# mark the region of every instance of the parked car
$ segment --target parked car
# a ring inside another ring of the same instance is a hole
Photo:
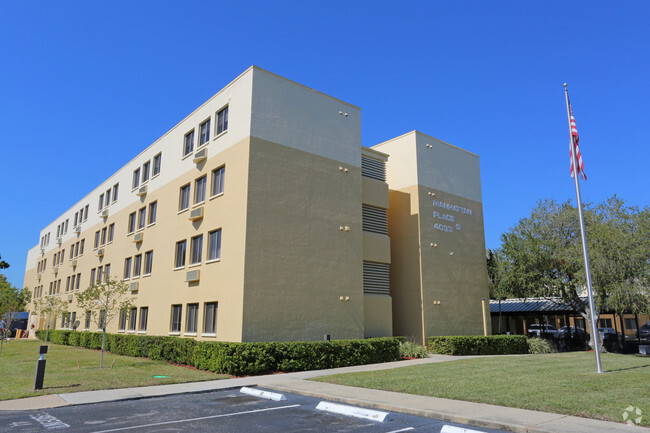
[[[646,324],[639,327],[639,337],[641,341],[645,340],[646,342],[650,342],[650,321],[646,323]]]
[[[558,336],[558,331],[553,325],[541,324],[533,324],[528,327],[527,332],[528,336],[533,337],[539,337],[543,334],[552,336],[554,338]]]
[[[559,329],[559,335],[567,337],[571,336],[575,339],[581,340],[586,342],[590,340],[590,336],[585,330],[581,328],[577,328],[573,326],[564,326]]]

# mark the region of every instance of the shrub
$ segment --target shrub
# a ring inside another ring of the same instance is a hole
[[[400,359],[399,340],[395,338],[378,338],[359,340],[344,340],[309,342],[271,342],[247,343],[210,342],[174,337],[130,335],[120,334],[106,334],[106,350],[118,355],[146,357],[152,359],[193,366],[199,369],[238,376],[262,374],[279,371],[289,372],[393,361]],[[100,350],[102,334],[96,332],[51,330],[50,334],[52,342]],[[45,337],[45,331],[37,331],[36,335],[41,339]]]
[[[491,355],[514,354],[523,354],[528,353],[528,346],[526,340],[526,336],[520,335],[495,335],[493,336],[457,336],[435,337],[429,337],[428,341],[429,349],[434,353],[460,356],[467,355]]]
[[[400,343],[399,350],[401,358],[427,358],[428,354],[427,349],[423,346],[413,341],[404,341]]]
[[[533,338],[528,338],[527,342],[528,348],[528,352],[532,354],[540,354],[555,353],[556,350],[552,342],[547,339],[532,337]]]

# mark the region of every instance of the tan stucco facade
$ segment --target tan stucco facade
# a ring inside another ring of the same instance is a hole
[[[428,155],[417,150],[425,136],[415,132],[369,149],[361,146],[360,109],[255,67],[250,68],[40,232],[40,243],[28,252],[24,284],[38,297],[61,296],[85,330],[85,314],[76,304],[76,294],[97,279],[99,268],[129,283],[137,317],[133,325],[115,320],[107,331],[184,337],[224,341],[285,341],[357,338],[398,335],[421,337],[432,335],[482,333],[480,296],[488,296],[486,278],[478,157],[444,143]],[[450,233],[438,230],[432,198],[471,210],[471,215],[446,210],[463,229]],[[424,175],[413,178],[413,171],[437,169],[428,158],[434,154],[447,159],[446,165],[470,174],[460,180]],[[216,312],[216,330],[210,330],[209,311]],[[44,322],[33,315],[30,320],[39,328]],[[223,189],[213,186],[214,179],[223,179]],[[185,249],[179,261],[179,244],[185,241]],[[56,320],[56,328],[64,327],[63,318]]]

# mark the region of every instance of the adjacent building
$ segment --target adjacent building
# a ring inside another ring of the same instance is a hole
[[[34,297],[59,296],[69,303],[69,314],[57,319],[56,328],[68,327],[79,320],[79,330],[96,330],[87,313],[76,306],[76,294],[90,284],[104,281],[109,277],[122,279],[128,284],[136,308],[124,314],[111,332],[169,335],[225,341],[321,340],[325,334],[337,339],[405,335],[421,339],[431,335],[483,334],[482,298],[488,296],[478,156],[415,131],[371,148],[361,146],[360,108],[252,66],[53,222],[41,231],[39,244],[28,252],[24,285],[33,291]],[[30,321],[42,328],[43,318],[32,315]]]

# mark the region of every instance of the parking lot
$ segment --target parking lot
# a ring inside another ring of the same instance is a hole
[[[498,431],[467,426],[397,413],[389,413],[383,422],[330,412],[317,409],[321,399],[292,394],[284,394],[286,400],[276,401],[241,393],[239,389],[176,395],[163,397],[64,407],[35,411],[3,412],[0,432],[37,432],[66,430],[74,432],[102,433],[117,432],[184,432],[188,431],[235,432],[373,432],[379,433],[416,432],[438,432],[461,433],[464,428],[476,431],[494,433]]]

